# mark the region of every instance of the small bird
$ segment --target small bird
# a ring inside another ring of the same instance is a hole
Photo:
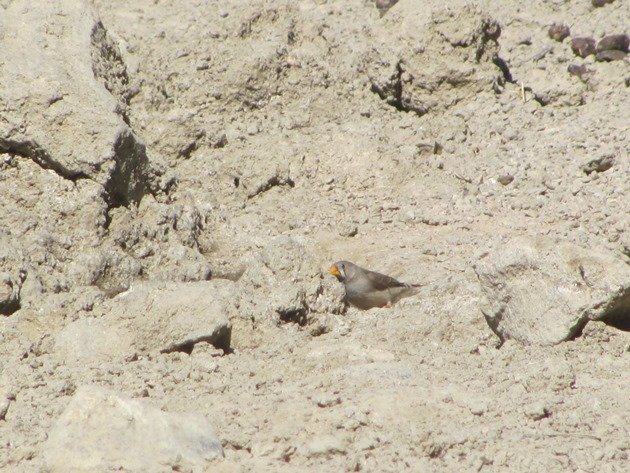
[[[368,270],[346,261],[338,261],[331,266],[329,273],[336,277],[338,281],[344,284],[346,292],[345,298],[347,302],[360,309],[365,310],[377,307],[389,307],[403,298],[418,294],[421,285],[404,283],[386,275]]]

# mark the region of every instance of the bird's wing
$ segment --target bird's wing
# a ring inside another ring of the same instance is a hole
[[[404,287],[408,286],[408,285],[393,278],[389,276],[379,273],[371,271],[366,271],[366,275],[369,280],[375,289],[382,291],[392,288],[399,287]]]

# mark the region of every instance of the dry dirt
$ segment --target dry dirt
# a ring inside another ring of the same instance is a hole
[[[0,270],[6,304],[0,316],[0,471],[25,472],[51,469],[44,459],[51,430],[81,385],[103,386],[166,411],[209,417],[223,446],[224,456],[201,464],[170,464],[159,471],[563,471],[588,472],[627,471],[630,460],[630,332],[591,321],[576,339],[551,346],[499,341],[480,311],[481,291],[473,266],[492,249],[515,237],[540,236],[604,251],[630,264],[630,69],[627,55],[611,62],[575,56],[570,38],[627,34],[630,1],[616,0],[597,8],[589,1],[451,2],[403,0],[381,11],[369,0],[242,1],[94,0],[92,4],[55,0],[40,17],[30,2],[0,0],[0,21],[28,30],[21,45],[8,37],[9,25],[0,22],[0,41],[6,53],[29,59],[21,69],[0,53],[2,109],[0,113]],[[160,299],[146,309],[122,310],[118,300],[141,283],[169,286],[168,307],[176,306],[178,294],[196,315],[209,306],[232,324],[231,343],[204,333],[161,353],[176,330],[162,319],[149,321]],[[387,309],[359,310],[342,305],[342,288],[325,270],[340,258],[424,286],[420,294]],[[39,49],[38,34],[66,43],[86,30],[92,35],[82,49]],[[558,43],[547,34],[552,23],[568,24],[571,36]],[[65,57],[71,74],[50,66],[31,78],[26,71]],[[179,287],[208,280],[209,295],[197,298]],[[87,24],[92,14],[103,22],[95,31]],[[19,22],[20,14],[40,19]],[[82,5],[74,17],[69,4]]]

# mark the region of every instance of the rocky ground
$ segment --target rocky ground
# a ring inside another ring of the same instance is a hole
[[[447,2],[327,1],[52,1],[0,0],[0,332],[0,471],[626,471],[630,453],[630,76],[627,29],[628,1]],[[423,286],[421,293],[390,308],[362,311],[343,305],[343,287],[325,271],[340,258]]]

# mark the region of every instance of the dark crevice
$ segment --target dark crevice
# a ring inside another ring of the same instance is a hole
[[[610,326],[623,331],[630,332],[630,312],[622,315],[618,318],[608,318],[602,321]]]
[[[4,304],[0,304],[0,315],[10,316],[21,308],[21,297],[20,297],[22,286],[27,277],[27,271],[23,269],[19,273],[19,278],[16,283],[9,281],[8,283],[12,290],[13,295]],[[16,288],[14,284],[17,286]]]
[[[497,55],[493,58],[492,62],[499,68],[502,74],[505,81],[509,83],[513,83],[515,82],[513,78],[510,70],[508,65],[505,60]]]
[[[138,204],[147,191],[146,176],[148,165],[145,145],[138,141],[130,130],[125,130],[119,137],[114,146],[113,156],[115,161],[115,167],[105,186],[107,204],[109,209],[122,206],[127,207],[131,204]]]
[[[549,101],[541,96],[534,93],[533,95],[533,99],[537,102],[543,107],[549,104]],[[527,91],[531,90],[532,89],[526,88]]]
[[[274,187],[281,186],[287,186],[291,188],[295,188],[295,182],[289,177],[284,178],[277,175],[274,175],[266,181],[260,185],[252,192],[248,194],[248,200],[265,192],[266,192]],[[236,186],[236,180],[235,183]]]
[[[605,315],[601,318],[599,320],[611,326],[623,331],[630,331],[630,288],[626,288],[626,290],[621,292],[606,303],[607,307],[605,311]]]
[[[395,76],[393,79],[393,84],[389,84],[385,87],[380,87],[376,84],[372,83],[371,88],[371,92],[375,93],[384,101],[396,109],[403,112],[411,112],[415,113],[419,116],[422,116],[428,112],[427,107],[411,104],[403,95],[403,81],[402,77],[404,72],[402,61],[399,61],[396,65],[396,71]]]
[[[91,33],[92,59],[92,68],[95,78],[99,79],[105,87],[118,101],[118,106],[116,111],[122,118],[125,123],[130,127],[130,120],[128,114],[128,108],[130,97],[129,79],[124,61],[118,47],[110,37],[101,21],[97,21]]]
[[[576,325],[570,328],[569,333],[565,341],[573,341],[582,336],[583,334],[584,329],[589,321],[586,319],[582,319],[577,322]]]
[[[277,310],[279,317],[281,322],[286,323],[296,323],[300,326],[306,325],[308,318],[308,311],[307,307],[303,305],[303,306],[299,308],[283,309]]]
[[[21,307],[19,298],[10,299],[10,300],[3,304],[0,304],[0,315],[9,316],[18,311]]]
[[[26,141],[16,141],[0,139],[0,153],[4,153],[11,154],[32,160],[34,162],[42,168],[47,170],[51,170],[64,179],[74,182],[81,179],[90,179],[90,176],[83,172],[69,169],[54,160],[35,142],[30,140]]]
[[[160,351],[162,353],[185,352],[183,353],[191,354],[196,344],[204,342],[211,344],[216,348],[221,349],[226,353],[231,353],[231,326],[222,326],[216,330],[211,334],[192,338],[179,342],[173,343]]]

